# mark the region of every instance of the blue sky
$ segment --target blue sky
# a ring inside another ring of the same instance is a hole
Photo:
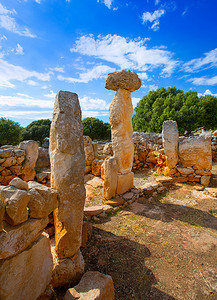
[[[217,0],[178,0],[174,1],[156,0],[77,0],[0,0],[0,117],[5,117],[18,122],[24,127],[34,120],[45,118],[52,118],[52,114],[55,95],[60,89],[78,93],[82,110],[83,117],[96,117],[108,122],[108,108],[115,92],[104,89],[106,75],[110,72],[123,69],[134,71],[138,74],[142,81],[142,86],[139,90],[132,93],[134,107],[139,100],[151,90],[163,87],[174,86],[184,91],[193,90],[197,91],[199,95],[210,94],[217,96]]]

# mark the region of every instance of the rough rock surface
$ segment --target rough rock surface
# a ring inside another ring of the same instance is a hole
[[[107,90],[112,90],[116,91],[119,89],[124,89],[128,91],[132,92],[140,88],[141,86],[141,81],[136,73],[128,71],[122,70],[121,71],[117,71],[113,73],[109,73],[107,76],[106,81],[105,88],[109,89]]]
[[[113,157],[109,157],[111,158],[107,158],[104,162],[104,187],[103,194],[105,199],[110,199],[115,196],[117,188],[117,178],[118,168],[116,159]]]
[[[0,197],[3,202],[4,202],[6,210],[5,218],[6,220],[9,224],[14,226],[26,221],[28,218],[28,214],[27,205],[29,201],[30,197],[27,191],[21,190],[16,188],[12,186],[6,186],[0,190]]]
[[[52,249],[53,261],[53,269],[51,283],[54,288],[56,288],[62,286],[69,287],[77,284],[81,278],[84,273],[85,264],[84,263],[83,257],[80,251],[72,258],[58,259],[54,250],[55,249]]]
[[[38,157],[36,163],[36,167],[39,168],[45,168],[50,166],[49,150],[48,149],[43,147],[39,147],[38,150]]]
[[[115,298],[114,291],[114,287],[112,277],[108,275],[105,275],[96,271],[89,271],[84,274],[79,284],[73,288],[69,289],[66,294],[64,298],[64,300],[80,299],[83,300],[114,300]]]
[[[1,199],[0,200],[0,233],[3,229],[3,222],[5,211],[5,205]]]
[[[29,191],[30,199],[28,205],[29,210],[29,214],[31,218],[42,218],[48,216],[52,211],[58,207],[58,192],[55,190],[38,183],[30,181],[29,184],[30,189]]]
[[[21,176],[22,179],[26,181],[33,180],[36,174],[35,171],[35,167],[38,156],[38,144],[37,142],[32,140],[27,140],[29,141],[23,141],[19,144],[19,148],[25,151],[26,157],[25,155],[25,160],[23,164],[23,173]]]
[[[134,184],[134,174],[135,173],[131,172],[127,174],[118,174],[117,187],[117,193],[118,195],[122,194],[126,192],[130,189],[133,188]]]
[[[172,169],[173,168],[175,167],[178,162],[178,148],[179,136],[178,129],[176,121],[168,120],[163,122],[163,126],[162,135],[163,142],[164,152],[167,158],[167,166]]]
[[[195,169],[204,169],[211,170],[212,166],[212,157],[211,142],[211,138],[209,137],[204,136],[201,136],[197,137],[190,137],[179,141],[179,157],[183,166],[186,167],[192,167]]]
[[[17,226],[11,226],[6,223],[5,221],[4,226],[5,231],[0,232],[0,259],[5,259],[18,254],[19,253],[24,250],[35,241],[44,229],[48,223],[48,217],[41,219],[30,219],[23,223]]]
[[[84,143],[85,159],[85,165],[86,167],[91,166],[92,162],[94,159],[94,154],[92,142],[91,138],[88,136],[83,136]],[[87,168],[86,170],[90,171],[91,170]]]
[[[16,256],[0,262],[0,299],[8,300],[21,299],[30,300],[37,299],[45,290],[51,279],[52,273],[52,257],[50,248],[49,239],[46,234],[42,234],[34,243],[32,246]]]
[[[10,181],[9,185],[12,186],[13,186],[19,189],[28,191],[29,189],[29,187],[27,182],[22,180],[21,178],[17,177],[16,177]]]
[[[133,166],[133,162],[134,146],[132,138],[133,131],[132,124],[132,119],[133,109],[130,92],[125,90],[119,89],[115,96],[114,96],[109,108],[109,116],[111,127],[112,141],[112,145],[114,157],[117,161],[118,167],[118,173],[125,174],[131,172],[132,166]]]
[[[83,217],[83,211],[85,199],[84,174],[85,166],[85,157],[83,139],[83,127],[81,119],[81,111],[77,94],[68,92],[61,91],[57,94],[54,108],[53,117],[50,134],[50,149],[51,171],[51,187],[59,192],[59,206],[54,212],[55,228],[56,250],[58,257],[60,258],[73,257],[78,251],[81,244]]]

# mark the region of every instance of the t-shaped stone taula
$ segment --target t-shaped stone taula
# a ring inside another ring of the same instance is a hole
[[[114,155],[111,159],[110,157],[111,163],[105,163],[104,198],[109,199],[115,196],[115,194],[121,194],[133,187],[133,180],[134,174],[131,172],[133,164],[133,159],[134,147],[132,137],[133,132],[132,121],[133,107],[130,93],[140,88],[141,82],[136,73],[123,70],[112,73],[109,73],[106,79],[106,83],[105,87],[108,89],[117,91],[113,99],[109,108],[109,117],[111,126],[112,142],[112,146]],[[112,174],[112,183],[111,180],[111,172]],[[114,166],[114,170],[110,169]]]

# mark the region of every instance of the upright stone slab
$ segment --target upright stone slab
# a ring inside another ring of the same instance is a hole
[[[83,139],[83,127],[81,119],[81,111],[77,94],[69,92],[60,91],[57,95],[54,107],[53,119],[52,121],[50,135],[50,150],[51,172],[51,187],[55,189],[59,192],[59,206],[54,212],[55,235],[56,245],[56,252],[59,258],[64,258],[74,256],[79,249],[81,244],[83,217],[83,212],[85,197],[84,179],[85,161],[85,157]]]
[[[115,197],[117,189],[117,182],[118,178],[117,174],[118,172],[117,166],[117,162],[115,158],[114,157],[110,157],[110,158],[105,159],[104,164],[104,175],[105,173],[104,180],[104,187],[103,192],[105,200],[106,199],[110,199],[113,197]]]
[[[34,179],[36,174],[35,171],[35,167],[38,156],[38,144],[37,142],[32,140],[27,140],[29,141],[23,141],[19,144],[19,148],[25,151],[26,157],[25,155],[25,160],[23,164],[23,168],[21,178],[25,181],[35,180]]]
[[[175,167],[178,162],[178,146],[179,136],[178,129],[176,121],[168,120],[163,122],[163,126],[162,135],[164,151],[167,159],[167,166],[171,169]]]

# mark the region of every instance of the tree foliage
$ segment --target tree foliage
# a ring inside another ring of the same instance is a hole
[[[50,129],[51,121],[48,119],[42,119],[40,120],[34,121],[27,126],[22,132],[22,136],[23,140],[33,140],[38,141],[41,145],[45,138],[48,138],[50,133]]]
[[[173,87],[167,89],[161,88],[154,91],[150,91],[149,94],[145,96],[140,100],[135,109],[136,113],[133,117],[133,126],[135,131],[154,132],[161,132],[163,121],[168,120],[173,120],[177,121],[179,131],[182,135],[186,129],[189,132],[201,127],[207,130],[217,128],[217,98],[211,95],[207,95],[199,98],[196,92],[192,91],[184,92]]]
[[[21,133],[22,129],[19,123],[5,118],[0,118],[0,146],[5,145],[18,145],[21,140]]]
[[[88,117],[84,119],[83,118],[82,124],[83,122],[84,129],[83,134],[89,136],[91,139],[102,140],[110,139],[111,137],[111,130],[110,125],[109,123],[105,123],[97,118],[92,117]]]

